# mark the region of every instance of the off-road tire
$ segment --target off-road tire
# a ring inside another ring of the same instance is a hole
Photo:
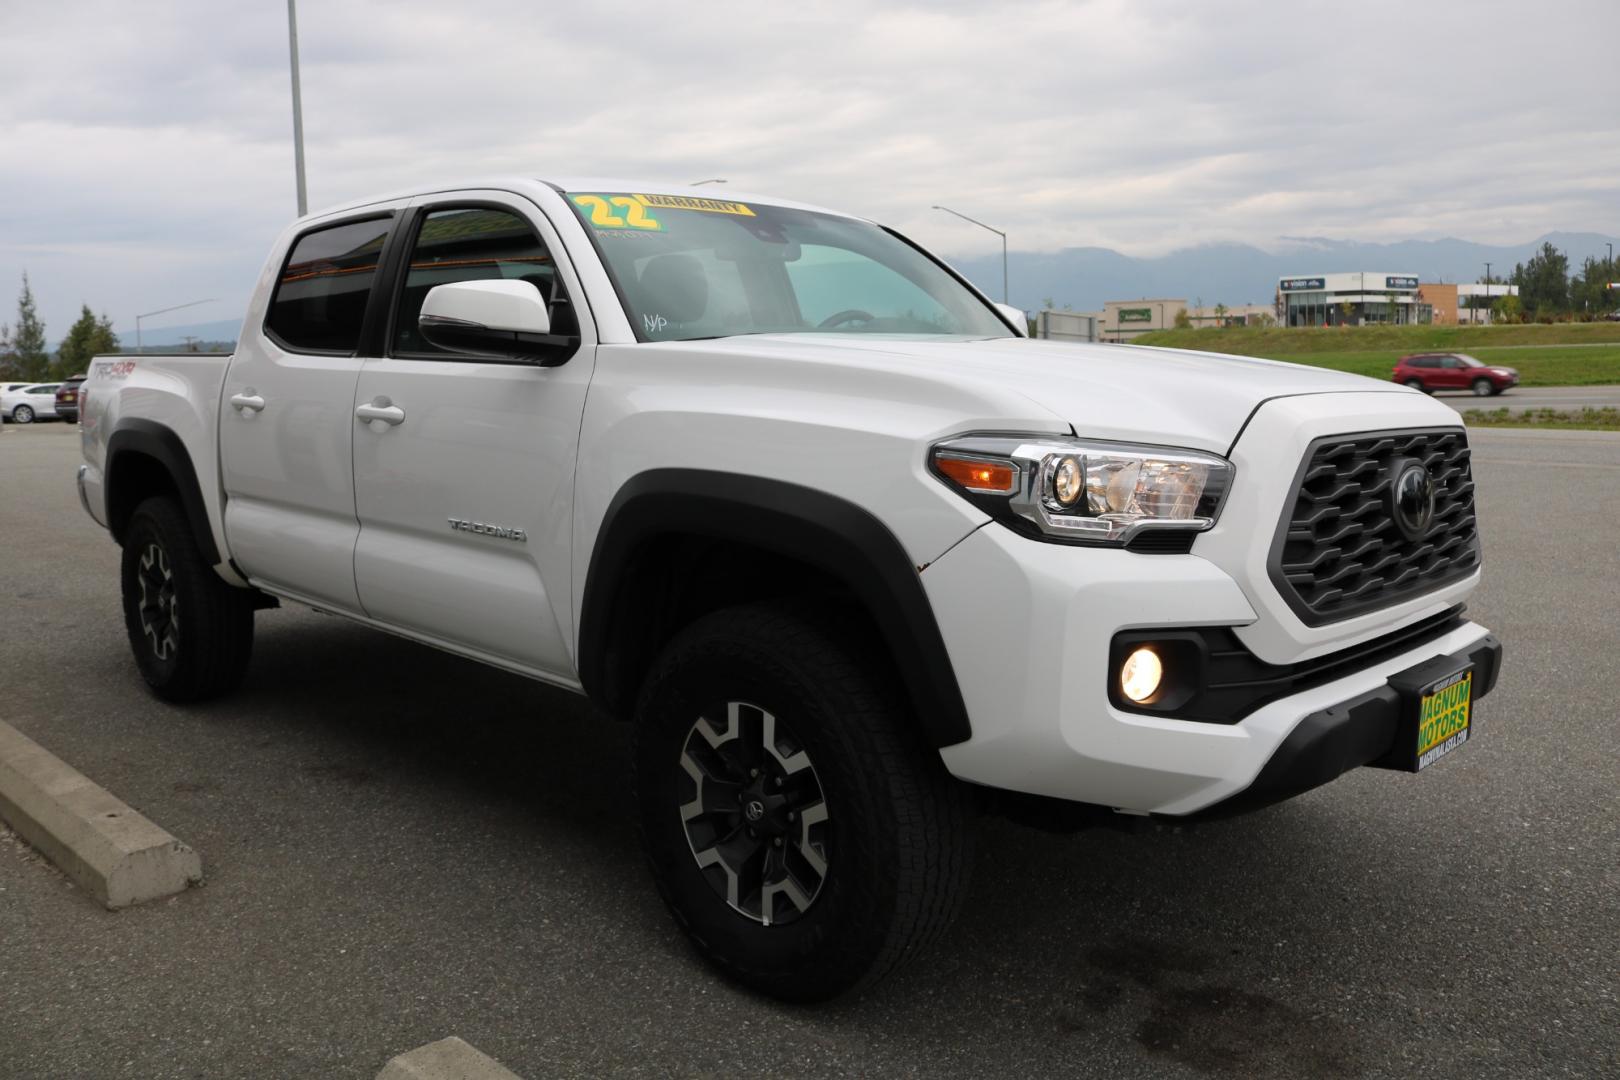
[[[810,609],[748,605],[708,615],[677,634],[656,662],[638,700],[632,738],[641,835],[661,895],[702,956],[727,976],[755,990],[792,1002],[821,1001],[870,984],[912,957],[946,930],[962,901],[970,857],[970,800],[962,785],[946,773],[937,750],[923,740],[881,670],[868,668],[846,622]],[[812,762],[827,811],[825,875],[813,900],[794,920],[767,925],[731,906],[700,869],[681,814],[683,754],[698,718],[720,715],[728,702],[744,702],[771,713]]]
[[[124,614],[131,647],[140,673],[158,698],[177,703],[201,701],[228,693],[240,684],[250,659],[253,635],[253,594],[248,590],[227,585],[202,558],[187,518],[174,498],[153,497],[138,504],[124,533],[121,578]],[[155,578],[163,578],[173,596],[173,636],[164,620],[142,612],[142,570],[147,574],[148,596]],[[164,627],[161,643],[153,621]]]

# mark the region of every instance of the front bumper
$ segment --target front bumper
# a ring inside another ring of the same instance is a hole
[[[1357,767],[1378,764],[1396,754],[1400,716],[1404,704],[1398,690],[1388,684],[1305,716],[1276,750],[1249,786],[1239,793],[1200,812],[1198,817],[1225,817],[1271,805],[1324,784]],[[1487,636],[1470,648],[1447,658],[1458,666],[1470,665],[1476,674],[1473,697],[1476,702],[1494,688],[1502,664],[1502,646],[1494,636]]]
[[[1490,637],[1486,628],[1465,620],[1418,644],[1295,693],[1268,701],[1235,723],[1223,724],[1123,711],[1108,700],[1110,644],[1119,631],[1176,626],[1250,627],[1258,616],[1236,580],[1199,555],[1150,555],[1040,543],[990,523],[969,536],[921,574],[972,719],[972,737],[940,751],[953,775],[981,785],[1135,812],[1182,816],[1214,806],[1249,789],[1307,718],[1383,690],[1389,677],[1434,657],[1470,653]],[[1438,598],[1418,618],[1443,612],[1455,601]]]

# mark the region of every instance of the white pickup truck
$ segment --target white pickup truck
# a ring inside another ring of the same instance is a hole
[[[1461,611],[1481,572],[1467,435],[1453,411],[1405,387],[1289,364],[1185,352],[1025,340],[1025,323],[911,241],[871,221],[785,201],[628,182],[503,179],[362,201],[297,221],[277,240],[255,290],[234,356],[98,357],[85,386],[79,487],[86,509],[121,545],[125,619],[141,675],[161,698],[190,702],[229,691],[245,676],[256,608],[294,601],[575,691],[633,725],[635,801],[657,886],[701,953],[735,979],[785,999],[820,1000],[877,978],[942,930],[962,893],[972,812],[985,807],[1045,825],[1230,814],[1284,799],[1364,764],[1416,771],[1468,740],[1474,703],[1495,685],[1502,647]]]

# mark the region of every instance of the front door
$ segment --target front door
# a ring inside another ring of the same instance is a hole
[[[253,583],[346,611],[359,612],[353,572],[353,552],[358,531],[353,490],[353,397],[361,366],[362,330],[394,216],[387,210],[370,210],[365,218],[318,226],[296,238],[284,262],[267,307],[251,309],[227,374],[219,424],[222,477],[226,498],[224,526],[233,559]]]
[[[365,614],[389,626],[565,684],[577,685],[571,654],[570,547],[575,452],[584,401],[594,359],[594,332],[585,318],[580,347],[565,364],[544,368],[521,362],[500,362],[444,351],[423,339],[416,322],[426,292],[436,284],[483,279],[527,280],[551,300],[554,333],[572,333],[576,322],[568,297],[582,295],[553,230],[535,204],[507,193],[480,191],[418,200],[404,226],[411,243],[395,296],[385,355],[365,362],[354,397],[354,409],[387,410],[386,419],[353,418],[356,507],[361,527],[353,565]]]
[[[1466,388],[1468,384],[1468,372],[1462,361],[1455,356],[1445,356],[1440,358],[1440,364],[1438,385],[1445,389],[1453,389]]]

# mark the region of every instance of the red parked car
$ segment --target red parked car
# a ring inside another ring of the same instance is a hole
[[[1393,381],[1427,392],[1442,390],[1470,391],[1477,396],[1488,396],[1501,393],[1519,383],[1519,373],[1513,368],[1487,365],[1472,356],[1459,353],[1421,353],[1404,356],[1398,360],[1392,375]]]
[[[58,417],[69,423],[76,423],[78,418],[81,388],[86,379],[86,375],[80,374],[69,377],[61,383],[55,395],[55,406]]]

